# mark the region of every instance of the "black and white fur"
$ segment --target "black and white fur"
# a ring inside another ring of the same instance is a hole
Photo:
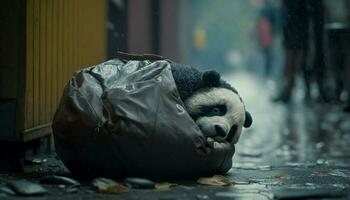
[[[198,125],[204,135],[218,141],[228,140],[233,143],[237,142],[242,131],[242,127],[248,128],[252,123],[251,115],[247,112],[244,104],[236,89],[221,79],[220,74],[215,71],[210,71],[202,72],[194,67],[172,63],[172,73],[180,95],[188,113]]]

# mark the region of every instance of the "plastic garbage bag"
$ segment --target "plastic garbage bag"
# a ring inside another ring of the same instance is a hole
[[[167,179],[192,178],[226,173],[231,167],[234,148],[233,144],[226,142],[207,141],[196,124],[186,111],[178,93],[171,71],[171,62],[164,60],[124,60],[114,59],[97,65],[77,71],[70,80],[65,89],[58,108],[55,114],[52,125],[56,151],[58,155],[69,170],[76,175],[88,177],[102,176],[116,178],[131,177],[141,177],[157,179]]]

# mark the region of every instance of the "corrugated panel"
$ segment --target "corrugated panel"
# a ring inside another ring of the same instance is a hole
[[[25,128],[27,133],[35,131],[40,134],[40,130],[51,122],[52,118],[57,106],[64,87],[74,71],[80,68],[102,62],[106,56],[106,32],[105,28],[106,16],[106,1],[102,0],[27,0],[27,38],[26,93],[26,101]]]

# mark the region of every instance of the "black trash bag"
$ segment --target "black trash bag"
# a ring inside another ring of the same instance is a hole
[[[171,62],[164,60],[157,60],[125,61],[114,59],[103,63],[80,70],[75,73],[65,88],[60,104],[55,114],[52,125],[55,142],[56,151],[67,168],[75,175],[86,177],[102,176],[115,178],[134,177],[142,177],[156,179],[169,179],[192,178],[226,173],[232,167],[232,157],[234,153],[234,145],[227,142],[208,142],[196,124],[185,110],[184,105],[179,96],[171,70]]]

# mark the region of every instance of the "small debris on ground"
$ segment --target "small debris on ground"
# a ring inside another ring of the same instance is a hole
[[[40,182],[42,183],[49,184],[66,185],[72,187],[76,187],[80,186],[80,183],[77,181],[71,178],[66,177],[62,176],[50,175],[51,176],[47,176],[43,178],[42,178]]]
[[[148,179],[140,178],[126,178],[123,182],[126,184],[130,185],[132,188],[139,189],[154,189],[155,187],[155,183],[152,181]]]
[[[202,177],[197,180],[197,183],[204,185],[217,186],[227,186],[231,184],[231,183],[228,177],[220,175],[215,175],[212,177]]]
[[[0,189],[0,193],[7,195],[16,195],[16,193],[10,188],[6,186],[1,186]]]
[[[39,184],[35,183],[25,180],[15,180],[13,181],[9,181],[8,184],[16,193],[16,194],[24,196],[41,195],[47,193],[47,190],[44,188]]]
[[[92,181],[92,185],[96,187],[97,188],[99,192],[103,193],[112,194],[117,194],[127,192],[130,190],[130,187],[126,185],[121,184],[113,180],[105,178],[97,178]]]
[[[172,187],[174,187],[178,185],[174,183],[164,182],[162,183],[157,183],[155,184],[155,188],[158,190],[168,190]]]

